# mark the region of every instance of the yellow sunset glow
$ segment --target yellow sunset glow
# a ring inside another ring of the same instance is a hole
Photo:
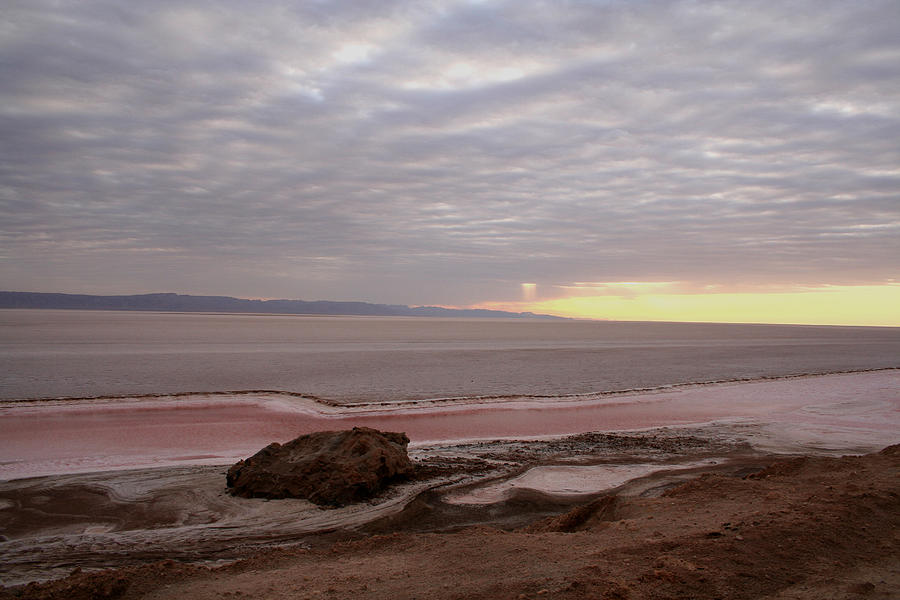
[[[900,284],[861,286],[826,286],[798,291],[764,292],[679,293],[669,284],[620,282],[609,284],[581,284],[563,288],[568,294],[564,297],[526,302],[503,303],[499,302],[481,304],[481,308],[532,312],[579,318],[633,321],[654,321],[805,324],[836,325],[900,326]]]

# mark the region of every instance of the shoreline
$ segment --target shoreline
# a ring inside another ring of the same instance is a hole
[[[400,598],[497,598],[501,599],[691,597],[699,600],[773,598],[808,600],[823,598],[893,598],[900,587],[900,444],[869,455],[843,457],[771,456],[731,446],[731,462],[653,473],[597,494],[572,496],[543,494],[527,489],[484,507],[442,503],[442,488],[429,487],[400,502],[394,493],[342,516],[356,527],[332,527],[317,536],[285,537],[277,522],[267,530],[259,527],[258,509],[281,511],[285,524],[297,522],[296,511],[285,501],[251,501],[258,511],[233,516],[234,522],[207,527],[219,540],[197,536],[202,525],[112,531],[95,524],[82,533],[56,534],[33,540],[31,550],[6,540],[0,599],[111,598],[138,600],[187,597],[203,600],[232,596],[271,600],[330,597]],[[695,436],[634,437],[598,435],[623,452],[604,461],[651,454],[697,458],[709,451],[721,454],[725,447],[708,448]],[[389,508],[360,526],[359,514]],[[342,518],[337,512],[313,509],[327,519]],[[514,456],[523,448],[499,448],[500,455]],[[183,473],[185,485],[198,480],[189,468]],[[471,479],[454,489],[477,486]],[[571,446],[555,448],[570,457]],[[57,489],[71,499],[71,489]]]
[[[395,407],[399,409],[449,405],[453,406],[510,401],[544,400],[577,401],[599,397],[647,394],[685,388],[727,384],[800,379],[833,375],[843,375],[890,371],[900,371],[900,366],[882,367],[793,373],[780,375],[761,375],[757,376],[671,383],[655,386],[585,392],[559,395],[525,394],[463,396],[352,402],[326,398],[307,393],[284,390],[260,389],[174,392],[170,393],[118,394],[81,396],[56,396],[25,398],[0,398],[0,411],[8,407],[49,402],[63,403],[83,403],[94,401],[169,399],[200,397],[235,397],[261,395],[274,395],[311,401],[317,406],[347,410],[375,407],[379,410]]]
[[[224,466],[177,466],[48,476],[0,482],[0,518],[6,538],[0,545],[5,560],[0,569],[0,581],[7,585],[64,577],[75,567],[84,570],[142,564],[165,558],[204,564],[237,560],[274,546],[325,547],[336,541],[362,539],[372,534],[399,531],[429,532],[454,530],[474,525],[513,528],[564,511],[614,491],[623,496],[654,494],[703,472],[731,473],[765,466],[767,455],[753,450],[744,442],[713,431],[661,429],[638,434],[587,433],[544,441],[500,440],[425,446],[410,451],[417,473],[409,482],[393,486],[369,502],[325,510],[305,500],[267,500],[232,497],[225,490]],[[557,476],[554,489],[515,484],[523,475],[556,470],[581,480],[580,489],[562,490]],[[509,489],[486,500],[467,502],[466,496],[510,481]],[[623,478],[618,476],[631,464],[644,470]],[[604,470],[614,479],[597,477]],[[586,473],[594,483],[583,484]]]
[[[46,454],[31,456],[68,469],[67,473],[0,480],[0,553],[4,554],[0,583],[7,585],[64,577],[76,569],[89,579],[96,568],[141,569],[157,560],[174,559],[207,573],[209,566],[222,563],[249,564],[259,552],[314,553],[332,548],[335,543],[365,544],[381,535],[403,535],[428,551],[432,535],[478,528],[513,532],[612,496],[627,504],[663,497],[672,489],[716,476],[726,483],[801,455],[830,460],[840,454],[861,455],[900,441],[900,369],[885,370],[682,387],[626,396],[601,397],[594,401],[499,403],[477,406],[390,407],[380,412],[367,409],[336,416],[329,407],[319,423],[335,428],[372,422],[422,424],[432,428],[442,419],[463,426],[493,418],[487,431],[497,433],[497,425],[529,428],[533,418],[543,433],[535,435],[484,436],[466,440],[452,427],[435,441],[419,436],[409,448],[418,476],[369,502],[327,512],[303,500],[271,501],[230,497],[224,489],[224,466],[235,461],[223,454],[204,458],[176,438],[158,439],[168,427],[196,434],[196,415],[221,407],[223,398],[217,395],[198,407],[187,407],[184,397],[161,403],[133,411],[139,399],[99,413],[93,401],[61,411],[42,401],[18,407],[37,409],[14,423],[9,410],[0,413],[0,433],[15,430],[31,447],[3,434],[0,448],[14,446],[20,458],[36,447]],[[114,452],[150,441],[175,446],[177,455],[159,456],[142,447],[132,457],[145,467],[111,466],[110,460],[85,464],[65,455],[64,431],[75,432],[73,450]],[[284,420],[297,412],[259,409],[281,400],[262,397],[259,402],[213,416]],[[254,421],[239,421],[227,431],[254,433],[244,440],[263,440],[237,457],[246,457],[274,439],[271,429],[256,431]],[[554,414],[575,415],[578,432],[552,434]],[[117,436],[104,438],[79,428],[88,421]],[[213,437],[234,451],[234,438],[222,437],[221,423],[212,428]],[[141,440],[130,427],[147,427],[153,435]],[[602,415],[598,428],[586,415]],[[47,432],[45,416],[59,427]],[[29,422],[31,430],[11,427]],[[174,419],[160,425],[161,414]],[[149,457],[154,469],[139,462]],[[8,474],[14,466],[1,464]]]

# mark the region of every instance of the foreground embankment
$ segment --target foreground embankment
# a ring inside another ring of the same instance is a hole
[[[709,473],[670,488],[657,497],[606,495],[576,507],[561,516],[540,519],[511,531],[478,525],[450,533],[397,533],[371,536],[322,548],[293,547],[264,551],[246,559],[217,568],[166,561],[99,572],[76,572],[62,580],[1,591],[0,598],[121,598],[125,600],[175,598],[247,598],[284,599],[313,598],[429,599],[460,598],[588,598],[625,599],[650,598],[743,599],[896,598],[900,592],[900,445],[866,456],[770,458],[769,466],[749,473]]]
[[[476,442],[422,447],[413,451],[414,475],[366,502],[326,510],[304,499],[267,500],[232,496],[225,491],[225,467],[191,466],[74,474],[0,482],[0,529],[5,537],[0,543],[0,581],[8,585],[65,576],[74,568],[91,569],[149,563],[163,558],[204,563],[236,559],[274,545],[326,546],[337,540],[359,539],[373,533],[404,531],[449,531],[481,523],[512,529],[548,515],[555,515],[610,492],[625,495],[656,493],[699,472],[715,471],[733,473],[765,465],[762,455],[745,444],[707,429],[695,432],[668,430],[627,434],[586,434],[551,440]]]

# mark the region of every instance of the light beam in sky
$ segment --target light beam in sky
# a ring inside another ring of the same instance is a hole
[[[533,283],[521,283],[522,300],[527,302],[536,300],[536,294],[537,284]]]

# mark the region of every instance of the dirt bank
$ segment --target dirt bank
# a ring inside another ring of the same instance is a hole
[[[211,562],[243,558],[257,550],[287,545],[324,548],[337,540],[357,539],[373,533],[449,531],[480,523],[513,529],[547,515],[558,514],[616,487],[598,477],[597,469],[635,479],[618,488],[616,493],[644,493],[648,488],[662,488],[694,473],[699,460],[708,469],[758,468],[765,463],[744,443],[672,430],[627,434],[583,434],[555,440],[491,441],[423,447],[414,452],[415,476],[404,484],[392,486],[368,502],[326,510],[302,499],[261,500],[235,497],[225,491],[225,467],[179,467],[75,474],[0,482],[0,584],[10,585],[63,577],[76,568],[87,570],[144,564],[166,558],[182,562]],[[536,469],[590,470],[590,483],[585,493],[557,490],[515,489],[514,481]],[[465,497],[507,483],[511,489],[498,491],[489,502],[465,503]],[[640,469],[643,477],[632,474],[632,468]],[[462,503],[447,500],[461,495]]]
[[[900,598],[900,445],[877,453],[859,457],[819,457],[772,459],[771,466],[748,475],[713,473],[694,478],[655,497],[613,495],[592,500],[562,516],[543,518],[511,532],[483,525],[449,533],[390,533],[313,549],[294,548],[265,551],[225,567],[213,568],[165,562],[94,573],[78,572],[63,580],[0,591],[0,598],[112,598],[135,599],[188,598],[255,598],[278,599],[324,598],[421,599],[454,598],[585,598],[622,599],[655,598],[739,599]]]

